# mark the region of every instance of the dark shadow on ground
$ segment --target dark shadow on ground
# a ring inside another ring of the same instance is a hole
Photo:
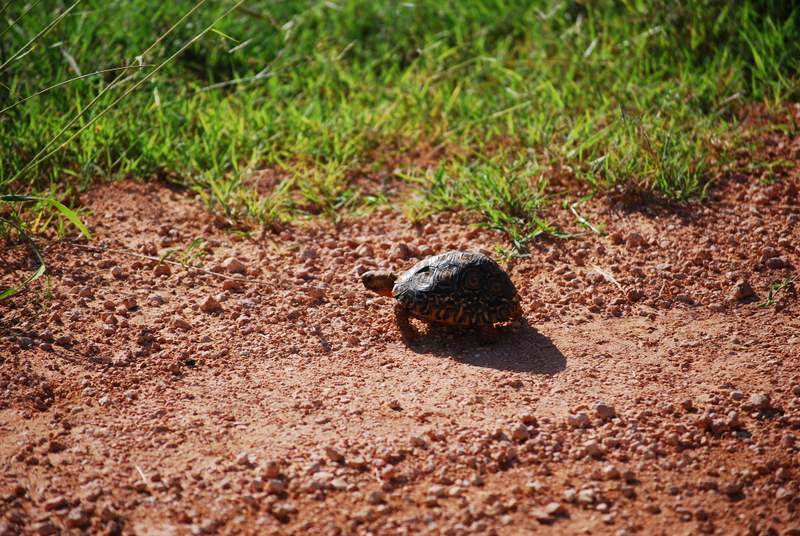
[[[463,363],[475,366],[507,371],[522,372],[533,374],[555,374],[566,369],[566,358],[550,339],[525,322],[521,327],[499,327],[499,336],[496,341],[488,344],[482,341],[476,333],[468,329],[445,326],[431,325],[426,333],[421,333],[416,341],[408,346],[412,351],[422,354],[430,354],[451,358]]]

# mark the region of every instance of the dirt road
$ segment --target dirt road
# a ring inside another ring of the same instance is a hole
[[[522,294],[528,325],[507,327],[500,343],[483,347],[472,333],[432,328],[413,349],[403,345],[393,324],[391,300],[366,293],[357,280],[359,271],[377,266],[403,270],[425,255],[454,248],[493,251],[503,237],[460,223],[458,215],[444,215],[415,226],[390,211],[334,224],[312,223],[260,239],[240,238],[186,195],[157,184],[118,183],[93,190],[86,198],[96,239],[91,242],[54,241],[44,249],[51,268],[48,282],[0,305],[3,335],[0,351],[0,533],[258,534],[521,534],[800,534],[800,306],[792,289],[779,289],[768,307],[768,285],[792,277],[800,263],[800,219],[796,179],[771,185],[731,180],[703,207],[622,211],[598,201],[585,206],[585,216],[607,231],[564,241],[538,241],[529,257],[511,261],[509,271]],[[31,262],[21,245],[3,265],[2,282],[16,281]],[[578,229],[568,212],[554,210],[552,217],[565,228]],[[152,261],[173,248],[172,264]],[[187,270],[177,263],[188,260],[208,271]]]

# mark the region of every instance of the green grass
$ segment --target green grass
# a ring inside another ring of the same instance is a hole
[[[3,2],[0,55],[0,194],[31,194],[60,199],[75,208],[77,194],[98,181],[165,176],[196,191],[210,208],[232,217],[272,226],[304,216],[336,216],[385,202],[385,192],[366,194],[353,177],[366,177],[377,184],[387,175],[409,183],[411,193],[400,200],[412,216],[461,207],[480,215],[485,224],[503,230],[517,251],[541,233],[559,233],[537,215],[547,197],[547,170],[567,166],[597,194],[656,195],[683,202],[701,196],[709,184],[712,140],[736,133],[733,111],[748,100],[774,104],[799,98],[800,14],[788,1],[609,1],[433,0],[401,2],[390,0],[278,0],[170,2],[144,0]],[[32,204],[0,203],[0,215],[34,233],[62,220],[62,211],[41,216]],[[397,153],[439,147],[440,161],[432,166],[412,161],[395,171]],[[251,172],[267,168],[285,177],[272,192],[258,191]]]

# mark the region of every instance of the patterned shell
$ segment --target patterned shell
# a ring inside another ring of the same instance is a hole
[[[411,315],[420,319],[454,325],[476,326],[487,325],[508,320],[519,310],[519,296],[512,281],[496,262],[483,254],[472,252],[451,251],[424,259],[398,277],[393,289],[393,294],[400,304],[408,310]]]

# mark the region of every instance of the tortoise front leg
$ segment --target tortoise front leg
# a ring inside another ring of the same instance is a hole
[[[408,310],[399,303],[395,303],[395,319],[403,340],[407,343],[413,342],[416,339],[417,335],[409,320],[409,315]]]

